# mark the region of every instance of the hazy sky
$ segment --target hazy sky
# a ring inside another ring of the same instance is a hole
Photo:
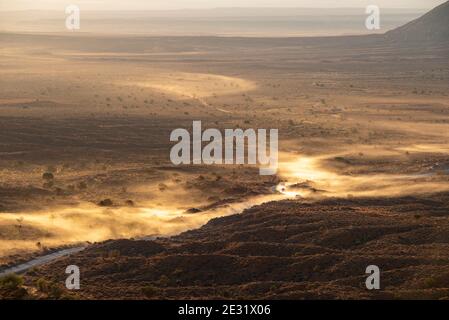
[[[62,10],[69,4],[78,4],[82,9],[89,10],[140,10],[145,9],[152,10],[209,8],[222,7],[328,7],[362,7],[371,4],[376,4],[381,7],[398,8],[431,8],[446,1],[447,0],[0,0],[0,10],[28,10],[32,9],[51,10]]]

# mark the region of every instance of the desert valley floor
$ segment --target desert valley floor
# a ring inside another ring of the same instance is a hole
[[[83,251],[27,271],[21,297],[36,298],[170,298],[368,298],[449,298],[449,44],[403,42],[383,35],[317,38],[124,37],[84,35],[36,35],[3,33],[0,57],[0,272],[35,257],[71,247],[86,247]],[[255,166],[173,166],[170,161],[170,132],[177,128],[191,128],[193,120],[201,120],[205,128],[279,128],[280,162],[277,176],[260,176]],[[82,267],[83,290],[75,293],[64,290],[65,266],[72,264]],[[364,288],[365,268],[372,263],[383,270],[382,290],[373,293]]]

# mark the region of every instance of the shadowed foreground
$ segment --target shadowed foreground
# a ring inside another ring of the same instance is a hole
[[[117,240],[98,244],[80,253],[29,272],[26,277],[26,283],[33,287],[40,282],[63,284],[66,276],[64,272],[67,265],[74,264],[81,268],[82,289],[75,297],[90,299],[142,299],[226,298],[237,299],[359,299],[399,299],[403,298],[438,299],[449,297],[449,244],[448,193],[424,198],[409,197],[385,199],[331,199],[312,204],[301,201],[289,201],[273,202],[247,210],[242,214],[212,220],[202,228],[172,238],[147,241]],[[365,268],[373,264],[381,268],[381,291],[368,291],[365,287]],[[53,298],[52,293],[38,291],[32,297]]]

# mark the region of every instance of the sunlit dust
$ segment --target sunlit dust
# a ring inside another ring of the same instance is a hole
[[[281,194],[273,194],[253,197],[236,203],[232,203],[195,214],[186,213],[185,209],[175,208],[170,205],[166,207],[160,206],[122,207],[102,208],[90,203],[84,203],[68,208],[52,208],[44,211],[21,213],[1,213],[0,230],[6,227],[18,235],[14,236],[5,232],[4,237],[0,242],[0,255],[4,256],[15,252],[37,250],[40,246],[50,247],[71,244],[75,245],[85,242],[96,242],[109,239],[130,238],[153,238],[157,236],[168,236],[178,234],[184,231],[202,226],[210,220],[217,217],[238,213],[248,208],[268,201],[279,200],[287,197]]]
[[[431,174],[376,174],[348,175],[340,174],[329,169],[323,165],[324,160],[330,159],[338,155],[314,156],[295,156],[283,154],[280,166],[280,175],[286,181],[276,188],[281,192],[291,197],[295,195],[303,197],[311,196],[320,197],[345,197],[392,196],[411,195],[426,192],[436,192],[449,190],[449,184],[444,181],[440,181],[433,179]],[[294,188],[298,183],[302,184],[300,189]]]
[[[135,206],[123,207],[119,206],[101,207],[92,203],[82,202],[72,207],[53,207],[43,211],[16,213],[2,213],[0,217],[0,257],[15,253],[35,251],[47,247],[54,247],[123,238],[150,238],[175,235],[188,230],[198,228],[214,218],[239,213],[248,208],[268,202],[286,199],[306,199],[313,200],[328,197],[355,197],[412,195],[428,191],[435,192],[449,190],[449,184],[435,175],[425,174],[342,174],[327,166],[337,154],[314,156],[289,153],[280,153],[279,174],[282,182],[273,187],[273,193],[246,198],[195,213],[190,213],[185,209],[202,207],[207,203],[198,191],[188,190],[171,181],[167,181],[163,184],[167,189],[163,192],[159,192],[159,196]],[[131,189],[134,192],[156,191],[158,184],[149,186],[137,185]]]
[[[168,74],[164,73],[159,74],[157,78],[149,78],[144,81],[130,82],[132,83],[126,82],[121,84],[136,86],[153,89],[180,97],[189,98],[204,98],[211,97],[215,95],[219,95],[234,94],[251,90],[256,88],[256,86],[253,82],[243,79],[238,78],[212,74],[188,73],[178,73],[172,73]]]

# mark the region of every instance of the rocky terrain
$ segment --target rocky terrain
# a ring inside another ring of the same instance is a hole
[[[52,297],[52,293],[45,290],[31,290],[40,282],[61,286],[66,276],[64,272],[67,265],[75,264],[81,268],[82,289],[75,294],[65,291],[66,296],[87,299],[301,299],[449,299],[449,215],[449,193],[425,197],[407,197],[384,199],[328,199],[315,203],[299,200],[273,202],[247,210],[243,214],[214,219],[200,229],[187,232],[173,238],[150,241],[116,240],[97,244],[80,253],[28,272],[26,282],[30,296],[39,298]],[[377,265],[381,270],[381,291],[368,291],[365,286],[365,268],[370,265]]]

